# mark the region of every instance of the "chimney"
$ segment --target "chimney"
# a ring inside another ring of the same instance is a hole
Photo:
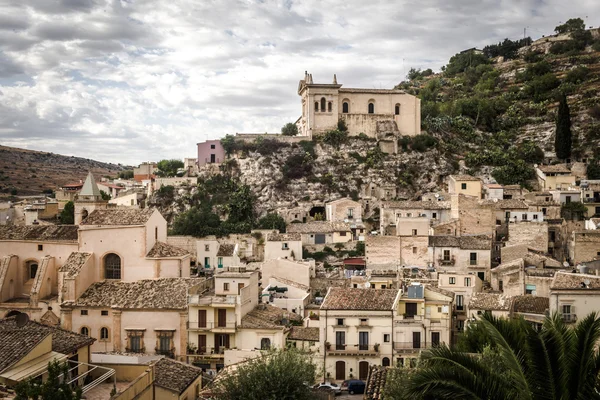
[[[336,74],[334,74],[333,80],[333,84],[336,85],[337,85],[337,81]]]

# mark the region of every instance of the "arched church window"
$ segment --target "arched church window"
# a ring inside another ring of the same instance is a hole
[[[328,112],[332,112],[332,102],[328,102]]]
[[[347,102],[343,102],[342,112],[345,113],[349,113],[349,103]]]
[[[369,102],[368,107],[368,113],[370,114],[374,114],[375,110],[374,102]]]
[[[323,96],[321,99],[321,112],[325,112],[326,108],[326,100]]]
[[[105,275],[105,279],[121,279],[121,259],[117,254],[111,253],[106,255],[104,259]]]
[[[396,104],[395,107],[395,115],[400,115],[400,104]]]
[[[28,261],[26,265],[27,280],[35,278],[37,273],[38,267],[38,265],[37,261]]]
[[[316,102],[314,104],[314,111],[317,112],[319,111],[319,104],[320,103]]]

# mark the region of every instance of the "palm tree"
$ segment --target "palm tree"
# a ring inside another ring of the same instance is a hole
[[[596,346],[600,337],[600,319],[596,313],[592,313],[572,327],[566,325],[558,314],[546,318],[539,332],[523,319],[501,319],[485,314],[475,327],[465,332],[467,349],[460,350],[442,346],[423,353],[421,365],[408,384],[407,391],[413,398],[454,399],[517,399],[521,400],[556,399],[600,399],[600,383],[598,377],[600,370],[600,355]],[[474,335],[483,335],[485,343],[471,340]]]

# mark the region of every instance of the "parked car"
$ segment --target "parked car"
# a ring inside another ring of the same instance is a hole
[[[360,380],[356,380],[352,379],[354,380],[346,380],[342,382],[341,389],[343,391],[348,391],[350,395],[351,394],[364,394],[366,383]]]
[[[337,395],[341,394],[341,390],[340,386],[334,383],[330,383],[328,382],[326,383],[322,383],[315,385],[315,389],[316,388],[320,390],[331,390],[333,391],[335,395]]]

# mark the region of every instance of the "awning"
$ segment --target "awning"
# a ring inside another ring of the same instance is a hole
[[[52,351],[32,360],[4,371],[0,376],[2,378],[13,381],[18,382],[22,381],[30,377],[38,375],[47,370],[49,361],[58,361],[60,362],[65,360],[69,357],[64,354]]]

